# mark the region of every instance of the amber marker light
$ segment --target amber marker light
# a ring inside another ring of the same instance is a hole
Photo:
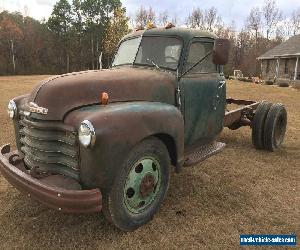
[[[102,105],[107,105],[109,100],[109,96],[107,92],[102,92],[100,96],[100,101]]]

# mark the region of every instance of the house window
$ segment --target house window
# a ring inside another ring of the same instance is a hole
[[[284,73],[287,74],[288,74],[288,65],[289,59],[285,59],[285,64]]]
[[[266,64],[267,62],[266,69],[266,73],[269,73],[270,69],[270,60],[267,60]]]

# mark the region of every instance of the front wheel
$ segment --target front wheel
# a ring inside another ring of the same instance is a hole
[[[130,231],[135,229],[151,220],[158,209],[166,194],[169,183],[169,174],[170,158],[166,147],[159,139],[152,137],[143,141],[134,147],[123,167],[118,173],[114,181],[113,187],[109,193],[103,197],[103,211],[106,218],[112,222],[117,227],[125,231]]]

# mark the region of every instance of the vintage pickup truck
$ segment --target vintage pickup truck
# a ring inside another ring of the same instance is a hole
[[[146,223],[153,218],[164,198],[168,189],[171,166],[178,172],[185,166],[194,164],[222,150],[226,144],[216,141],[224,126],[234,130],[242,126],[252,127],[252,141],[256,148],[272,151],[280,147],[285,134],[287,119],[285,107],[281,104],[272,104],[265,101],[259,102],[226,98],[226,83],[223,74],[223,66],[228,61],[229,47],[229,40],[217,38],[214,34],[197,30],[178,28],[169,25],[164,28],[156,28],[136,31],[122,38],[110,69],[70,73],[50,78],[42,82],[29,94],[17,97],[8,103],[8,113],[14,125],[17,149],[12,152],[9,145],[1,146],[0,169],[4,177],[21,192],[55,209],[65,212],[83,213],[103,211],[106,218],[119,228],[126,231],[133,230]],[[235,110],[229,110],[230,106],[238,106]]]

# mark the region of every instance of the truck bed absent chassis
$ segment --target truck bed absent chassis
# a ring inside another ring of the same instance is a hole
[[[224,119],[224,127],[227,127],[233,130],[237,129],[243,126],[251,126],[252,121],[254,116],[254,112],[260,103],[260,102],[253,101],[247,100],[242,100],[238,99],[228,98],[226,101],[227,106]],[[231,104],[242,106],[232,110],[228,110],[228,105],[232,105]]]

